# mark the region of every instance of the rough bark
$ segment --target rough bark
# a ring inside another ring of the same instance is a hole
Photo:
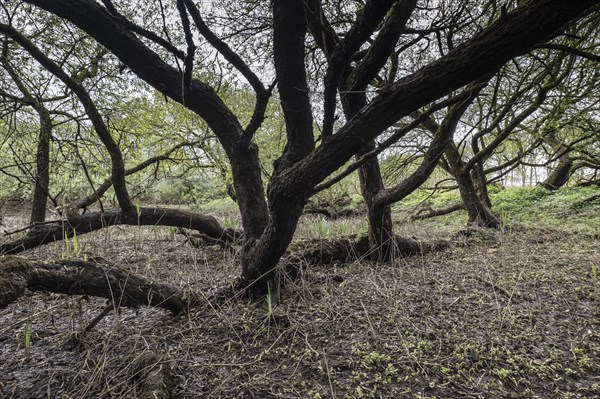
[[[416,214],[411,216],[411,220],[422,220],[435,217],[440,216],[446,215],[460,210],[465,210],[465,206],[461,203],[462,204],[457,204],[446,208],[440,209],[433,209],[432,207],[428,207],[420,209]]]
[[[315,186],[340,167],[368,143],[401,118],[439,98],[497,69],[514,57],[526,53],[536,45],[555,34],[558,28],[600,1],[596,0],[540,0],[529,2],[508,14],[471,39],[456,47],[444,56],[416,72],[397,81],[379,95],[318,148],[283,170],[273,178],[269,190],[271,219],[256,244],[247,254],[253,269],[248,275],[257,279],[270,274],[290,241],[307,196]],[[100,6],[91,0],[26,0],[74,23],[108,48],[138,76],[163,93],[182,103],[181,74],[162,60]],[[194,79],[185,93],[185,105],[206,120],[221,142],[232,164],[233,176],[240,204],[245,231],[255,237],[260,231],[252,222],[264,227],[269,216],[262,192],[257,156],[245,146],[239,145],[242,130],[237,120],[209,86]],[[289,21],[292,29],[296,25],[294,21]],[[292,6],[300,2],[286,2]]]
[[[305,55],[304,42],[307,28],[302,3],[296,1],[274,0],[273,5],[274,59],[281,104],[286,122],[287,144],[281,157],[275,163],[274,177],[276,177],[305,157],[315,147],[312,129],[312,117],[304,60]],[[259,240],[249,240],[244,247],[242,257],[242,278],[244,285],[249,287],[251,295],[257,297],[267,294],[268,290],[277,287],[275,268],[292,239],[299,219],[307,202],[307,195],[290,196],[285,193],[274,193],[268,188],[270,218]]]
[[[359,18],[351,36],[351,34],[340,40],[336,37],[334,41],[339,44],[334,48],[327,48],[325,39],[321,41],[321,47],[329,59],[328,75],[325,79],[326,86],[338,81],[338,86],[346,119],[350,120],[360,112],[367,104],[365,89],[377,75],[394,50],[397,41],[416,4],[415,0],[403,0],[393,5],[386,17],[385,13],[391,4],[377,4],[378,10],[366,10]],[[391,210],[388,204],[376,205],[375,199],[381,191],[385,189],[378,160],[375,155],[362,164],[358,170],[361,192],[367,208],[368,231],[369,243],[381,260],[389,259],[394,251],[394,236]],[[367,38],[367,34],[373,30],[385,16],[382,26],[376,38],[358,65],[352,68],[347,63],[352,55]],[[324,17],[320,8],[314,4],[308,4],[310,22],[312,19],[311,30],[314,36],[324,33],[322,21]],[[357,153],[355,158],[359,159],[375,149],[375,140],[369,140]],[[328,136],[327,130],[333,114],[327,115],[327,109],[324,121],[324,136]],[[318,13],[318,20],[314,19]]]
[[[273,183],[277,192],[283,192],[294,195],[301,195],[312,188],[341,166],[360,150],[366,141],[375,137],[399,119],[440,97],[496,70],[512,58],[527,52],[538,42],[544,40],[553,35],[560,26],[598,2],[598,0],[574,1],[566,2],[555,0],[540,0],[526,5],[509,14],[503,19],[496,22],[473,38],[456,47],[452,51],[413,74],[399,80],[378,96],[358,114],[344,125],[338,132],[303,160],[292,167],[276,179]]]
[[[380,261],[379,255],[370,244],[368,235],[357,238],[338,238],[331,240],[307,240],[293,243],[283,262],[287,273],[293,278],[304,265],[330,265],[338,263],[350,263],[361,260]],[[397,237],[395,239],[393,259],[411,256],[445,248],[449,243],[445,241],[439,241],[427,242],[409,238]]]
[[[162,308],[174,313],[178,313],[186,310],[192,306],[196,306],[200,303],[195,296],[185,293],[181,288],[163,284],[155,283],[143,277],[132,274],[115,266],[103,265],[90,262],[75,261],[37,262],[14,256],[5,256],[0,258],[0,308],[4,308],[24,294],[26,290],[48,292],[72,295],[87,295],[105,298],[113,302],[114,307],[125,306],[129,307],[148,306],[154,306]]]
[[[375,200],[378,194],[385,189],[377,157],[374,157],[359,168],[359,176],[361,192],[367,207],[368,231],[369,242],[371,247],[377,252],[380,260],[384,261],[390,259],[395,251],[394,244],[395,244],[392,218],[390,206],[386,204],[381,206],[376,204]],[[375,146],[374,140],[364,146],[357,155],[358,158],[372,150]]]
[[[36,157],[36,170],[35,181],[30,220],[31,223],[42,222],[46,219],[46,209],[48,200],[50,177],[50,143],[52,132],[52,122],[48,111],[43,107],[38,110],[40,122],[40,128],[38,138]]]

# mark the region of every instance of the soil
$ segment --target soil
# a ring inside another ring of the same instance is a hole
[[[599,240],[594,237],[545,229],[517,229],[497,232],[483,231],[468,235],[453,235],[451,229],[412,222],[396,232],[426,240],[455,237],[447,249],[382,264],[361,261],[349,264],[309,265],[299,280],[286,287],[276,308],[236,299],[218,308],[205,307],[177,317],[158,308],[122,308],[111,311],[88,332],[83,331],[108,305],[104,299],[33,292],[0,311],[0,398],[150,398],[141,374],[160,380],[168,377],[173,398],[600,398],[600,281]],[[139,274],[209,296],[238,275],[236,254],[217,247],[193,248],[169,228],[113,227],[72,240],[29,251],[23,255],[32,259],[99,256]]]

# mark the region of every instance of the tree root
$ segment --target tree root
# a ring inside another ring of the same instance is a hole
[[[378,261],[378,253],[377,249],[371,247],[367,236],[363,236],[358,238],[344,238],[332,240],[319,239],[315,240],[309,240],[291,244],[287,255],[282,262],[285,266],[286,272],[293,277],[297,272],[299,264],[322,264],[345,263],[361,260]],[[426,252],[443,249],[448,246],[448,242],[444,241],[424,242],[415,239],[396,236],[396,245],[393,252],[395,257],[405,257]]]

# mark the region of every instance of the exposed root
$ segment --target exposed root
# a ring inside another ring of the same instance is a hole
[[[367,236],[363,236],[359,238],[348,237],[332,240],[320,239],[303,241],[291,244],[289,249],[288,254],[282,262],[283,263],[287,274],[293,278],[297,273],[299,266],[303,264],[321,264],[348,263],[360,260],[367,260],[378,261],[378,253],[377,249],[371,247]],[[396,236],[396,245],[393,251],[393,256],[398,257],[404,257],[442,249],[449,245],[447,241],[424,242],[415,239]]]

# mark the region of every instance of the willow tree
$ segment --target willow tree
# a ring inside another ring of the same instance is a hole
[[[265,294],[276,281],[276,266],[289,245],[307,200],[341,167],[357,155],[370,215],[372,246],[378,247],[393,234],[387,206],[415,184],[410,181],[390,191],[382,190],[374,157],[378,148],[374,140],[383,135],[391,142],[402,134],[392,129],[395,123],[419,110],[427,115],[451,105],[448,115],[460,113],[460,102],[473,96],[478,87],[510,60],[532,51],[538,44],[550,42],[566,24],[591,12],[598,6],[599,0],[536,0],[499,7],[494,0],[485,4],[497,11],[478,18],[468,13],[471,3],[463,1],[448,20],[453,35],[445,51],[429,51],[427,45],[414,53],[422,55],[422,66],[392,74],[384,74],[391,64],[390,55],[397,55],[409,36],[426,34],[427,18],[436,19],[426,1],[394,0],[365,1],[364,6],[352,10],[350,19],[339,25],[343,31],[332,29],[321,1],[273,0],[265,29],[272,38],[272,52],[264,53],[270,59],[252,60],[240,53],[205,20],[202,8],[192,0],[176,0],[159,3],[173,6],[174,13],[162,19],[162,33],[151,22],[161,22],[160,14],[144,27],[132,8],[122,13],[123,5],[107,0],[25,0],[25,2],[65,19],[102,45],[139,79],[165,96],[181,104],[204,120],[217,137],[229,161],[244,232],[241,266],[242,285],[258,296]],[[257,73],[253,64],[271,65],[284,118],[287,142],[274,167],[266,192],[263,185],[256,141],[274,85],[266,81],[269,73]],[[207,63],[198,56],[202,49],[198,38],[202,38],[202,46],[211,46],[234,72],[229,77],[243,79],[255,94],[255,106],[251,118],[245,124],[219,96],[215,87],[201,78]],[[102,115],[95,113],[92,100],[76,86],[71,85],[86,108],[112,160],[112,180],[120,207],[120,219],[134,224],[141,217],[128,193],[119,149],[102,125]],[[307,43],[318,43],[324,56],[323,96],[317,105],[311,97],[309,79],[314,77],[307,72]],[[362,92],[383,74],[389,81],[368,95],[347,95],[340,99],[344,118],[336,117],[339,92]],[[168,33],[174,24],[184,47],[177,46]],[[4,33],[23,45],[18,33],[4,28]],[[316,138],[314,128],[320,121],[321,135]],[[323,120],[315,120],[318,110],[322,110]],[[252,2],[253,7],[260,7],[263,2]]]

